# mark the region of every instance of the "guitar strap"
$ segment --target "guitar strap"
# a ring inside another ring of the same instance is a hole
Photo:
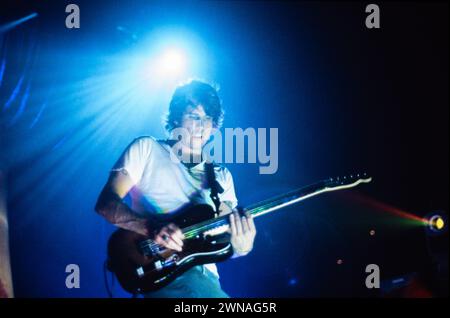
[[[220,200],[218,194],[220,194],[224,192],[224,190],[217,180],[214,171],[214,163],[210,162],[206,162],[205,165],[205,171],[206,175],[207,185],[210,190],[210,196],[215,206],[215,212],[219,214]]]

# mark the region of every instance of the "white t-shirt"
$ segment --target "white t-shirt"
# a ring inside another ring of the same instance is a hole
[[[173,213],[189,203],[204,203],[215,207],[210,195],[210,189],[204,189],[206,183],[205,162],[200,163],[189,169],[175,157],[170,146],[151,137],[144,136],[137,138],[128,146],[114,166],[112,171],[118,171],[125,169],[135,185],[130,191],[131,207],[135,212],[143,214],[148,213]],[[227,168],[215,165],[214,171],[217,180],[225,191],[219,195],[220,201],[225,201],[235,209],[237,203],[232,176]],[[218,276],[216,264],[207,264],[206,267]]]

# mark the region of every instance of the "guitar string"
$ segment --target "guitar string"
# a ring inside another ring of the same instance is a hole
[[[287,202],[296,198],[301,197],[301,192],[305,192],[307,189],[311,189],[313,187],[317,187],[316,190],[320,189],[319,185],[324,186],[323,181],[306,187],[301,189],[295,190],[291,192],[272,199],[267,200],[265,205],[263,201],[254,205],[256,207],[245,210],[249,213],[256,215],[260,211],[262,211],[279,204]],[[212,220],[208,220],[198,224],[183,229],[183,232],[186,238],[191,238],[196,236],[200,233],[209,228],[213,229],[220,226],[228,224],[229,225],[228,219],[228,214],[219,218]],[[159,244],[153,242],[144,246],[150,245],[154,246]]]
[[[325,187],[330,180],[325,180],[290,192],[271,199],[266,200],[256,204],[253,208],[248,208],[246,211],[251,214],[255,214],[257,217],[258,212],[266,210],[269,208],[291,201],[306,195],[306,192],[314,193]],[[222,225],[228,222],[224,220],[228,216],[223,216],[222,220],[216,221],[211,222],[210,220],[204,222],[190,227],[188,227],[183,230],[184,234],[190,237],[196,236],[206,228],[206,229],[212,225],[214,227]],[[310,190],[314,189],[314,191]]]
[[[290,193],[282,195],[276,198],[261,202],[256,204],[252,207],[245,211],[255,216],[259,212],[280,204],[287,202],[301,196],[300,190],[296,190]],[[229,217],[226,215],[212,221],[208,220],[202,223],[185,228],[183,232],[186,238],[194,237],[204,230],[210,227],[214,228],[228,223],[227,218]],[[302,189],[301,190],[303,192],[306,190]],[[318,184],[313,185],[317,186]]]
[[[197,236],[200,233],[209,228],[214,228],[230,223],[226,219],[228,218],[228,214],[219,218],[212,220],[214,221],[208,220],[203,222],[183,229],[183,233],[187,239]],[[264,204],[260,203],[256,204],[256,206],[245,211],[251,214],[255,214],[260,211],[264,210],[282,203],[287,202],[293,199],[292,197],[287,197],[290,195],[295,197],[299,197],[298,191],[293,191],[293,193],[282,195],[279,199],[274,201],[273,199],[266,201],[271,201]],[[157,245],[156,243],[152,245]]]

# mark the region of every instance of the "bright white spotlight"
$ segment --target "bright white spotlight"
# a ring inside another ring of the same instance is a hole
[[[170,49],[172,50],[167,50],[162,56],[160,62],[159,69],[160,67],[160,72],[174,75],[183,73],[185,66],[186,63],[184,55],[179,51],[174,49]]]

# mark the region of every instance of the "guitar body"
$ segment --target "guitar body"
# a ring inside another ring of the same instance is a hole
[[[162,248],[147,237],[128,230],[118,229],[111,236],[108,243],[108,267],[116,276],[121,286],[130,293],[142,293],[157,290],[167,285],[183,273],[194,266],[198,265],[223,261],[233,255],[228,233],[213,236],[207,235],[200,235],[184,240],[183,252]],[[214,213],[210,205],[196,205],[182,211],[173,216],[163,215],[159,216],[157,221],[162,224],[175,223],[178,227],[183,228],[214,218]]]

